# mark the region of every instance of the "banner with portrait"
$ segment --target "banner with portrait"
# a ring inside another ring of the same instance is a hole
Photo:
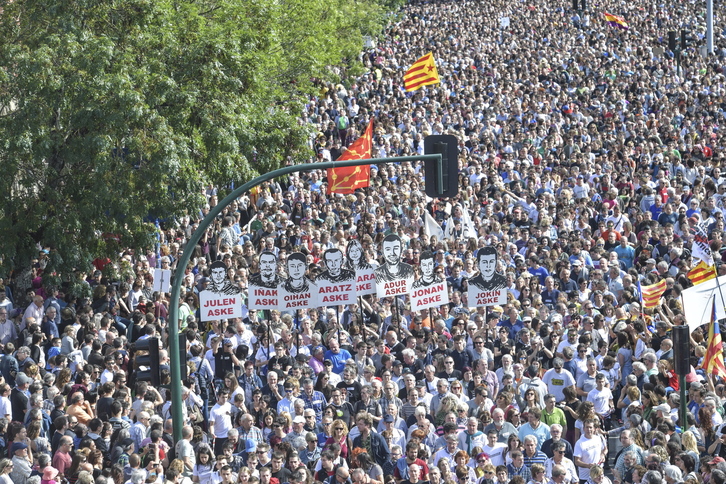
[[[335,248],[326,250],[323,255],[323,261],[326,269],[319,275],[315,282],[318,288],[318,294],[317,301],[320,306],[332,306],[354,304],[357,296],[356,291],[356,276],[355,271],[345,268],[345,259],[341,250]]]
[[[221,261],[214,261],[210,267],[210,275],[209,282],[206,288],[199,293],[200,309],[200,321],[209,321],[222,319],[237,318],[242,316],[242,307],[243,299],[240,288],[230,281],[227,274],[227,266]]]
[[[384,238],[382,243],[384,263],[374,270],[376,281],[376,291],[378,298],[384,298],[401,295],[409,294],[414,281],[415,275],[413,267],[409,264],[402,261],[402,243],[400,237],[395,234],[390,234]]]

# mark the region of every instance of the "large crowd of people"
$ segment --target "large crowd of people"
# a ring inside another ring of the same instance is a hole
[[[186,241],[221,196],[212,185],[205,190],[208,204],[198,212],[162,227],[160,250],[127,250],[115,260],[94,260],[95,271],[59,288],[43,285],[44,247],[31,272],[0,281],[0,481],[4,484],[185,484],[552,484],[725,484],[726,478],[725,381],[703,369],[708,338],[705,326],[692,333],[686,422],[678,414],[681,390],[675,370],[671,326],[685,323],[681,292],[692,284],[687,275],[696,263],[691,250],[696,225],[706,231],[719,274],[726,272],[721,256],[726,192],[722,124],[726,107],[723,27],[718,8],[715,23],[716,54],[702,58],[696,45],[681,52],[682,73],[668,47],[668,31],[685,29],[698,38],[705,36],[704,6],[686,1],[660,3],[603,1],[574,10],[571,2],[410,1],[377,44],[361,54],[366,74],[338,85],[323,81],[299,117],[315,131],[310,143],[317,161],[337,159],[373,119],[373,158],[421,154],[426,135],[451,133],[459,138],[459,196],[440,200],[425,196],[423,163],[372,165],[370,186],[346,195],[330,193],[325,170],[306,171],[264,184],[225,208],[196,247],[185,249]],[[244,292],[260,271],[260,253],[273,252],[282,277],[290,254],[302,252],[311,281],[324,269],[323,251],[356,247],[371,265],[380,264],[382,239],[394,233],[402,239],[402,260],[415,267],[433,257],[436,275],[446,278],[450,303],[427,311],[413,312],[407,296],[383,299],[368,294],[351,305],[290,311],[242,309],[242,318],[201,322],[199,293],[211,284],[212,264],[222,261],[230,285]],[[172,402],[168,388],[140,380],[134,352],[139,341],[159,336],[162,383],[169,384],[168,319],[170,305],[179,305],[179,337],[188,354],[182,402]],[[507,303],[488,307],[469,307],[467,282],[478,274],[477,253],[484,247],[496,248],[499,273],[506,277]],[[403,90],[403,72],[428,51],[435,57],[442,83],[412,92]],[[183,285],[179,302],[153,287],[155,269],[171,269]],[[642,306],[640,288],[665,280],[667,288],[654,309]],[[172,406],[181,405],[184,419],[181,440],[173,440]],[[603,12],[623,17],[627,31],[604,21]],[[183,250],[193,250],[188,267],[177,265]],[[427,213],[445,233],[427,228]],[[80,283],[93,297],[75,295]]]

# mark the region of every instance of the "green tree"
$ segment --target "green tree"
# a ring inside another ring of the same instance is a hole
[[[314,78],[331,78],[330,66],[356,67],[363,36],[379,32],[383,10],[372,0],[240,0],[233,1],[111,0],[17,0],[5,3],[0,16],[0,193],[0,252],[4,269],[26,267],[39,246],[52,248],[48,272],[67,273],[73,268],[86,269],[94,257],[114,255],[121,246],[149,247],[156,232],[148,217],[172,218],[200,206],[204,184],[240,183],[279,166],[289,157],[297,161],[307,157],[308,128],[296,121],[307,95],[315,91]]]

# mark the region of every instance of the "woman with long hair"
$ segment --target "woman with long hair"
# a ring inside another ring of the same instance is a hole
[[[326,397],[326,401],[330,402],[332,392],[334,388],[329,382],[329,376],[325,373],[321,373],[318,378],[314,386],[314,390],[321,392]]]
[[[244,390],[239,384],[238,380],[233,372],[227,372],[224,376],[224,383],[225,387],[229,390],[229,395],[228,402],[234,402],[234,399],[237,394],[241,394],[244,395]]]
[[[651,390],[645,390],[642,395],[643,414],[642,416],[644,421],[650,422],[650,418],[653,413],[653,409],[660,404],[665,403]]]
[[[507,446],[504,452],[505,464],[508,465],[512,463],[511,453],[516,450],[522,451],[523,449],[522,444],[518,437],[516,433],[512,433],[508,438],[507,442]]]
[[[714,410],[706,406],[699,409],[698,414],[698,428],[702,436],[703,447],[697,447],[702,454],[706,452],[711,455],[714,455],[719,444],[720,444],[720,440],[713,427],[712,417]]]
[[[452,413],[458,416],[458,407],[460,402],[458,397],[451,394],[446,396],[442,399],[434,419],[435,426],[437,427],[442,426],[444,422],[447,414]]]
[[[633,351],[629,335],[624,332],[619,332],[616,334],[618,347],[617,357],[621,370],[621,385],[625,386],[628,375],[632,374],[633,371],[632,366],[633,362],[632,359]]]
[[[47,438],[40,435],[41,431],[41,422],[37,420],[32,420],[27,427],[27,436],[30,441],[30,447],[35,454],[40,453],[51,454],[51,447]]]
[[[11,460],[12,459],[4,458],[0,462],[0,484],[13,484],[13,482],[9,475],[13,468],[13,464]]]
[[[358,467],[362,469],[371,479],[372,484],[382,483],[384,479],[383,475],[383,471],[380,465],[376,464],[367,452],[364,451],[357,454]]]
[[[436,466],[440,472],[441,476],[441,481],[444,483],[454,480],[454,475],[451,468],[451,462],[448,458],[442,457],[438,462]]]
[[[691,456],[694,462],[694,466],[693,470],[697,472],[699,471],[700,460],[699,459],[700,455],[697,446],[697,441],[695,436],[691,431],[687,431],[682,434],[681,441],[683,447],[686,453]],[[692,471],[685,471],[686,474]]]
[[[539,408],[541,410],[539,403],[538,396],[534,388],[529,388],[525,391],[524,400],[520,408],[522,414],[527,413],[531,410],[535,408]]]
[[[575,425],[576,432],[575,433],[575,441],[579,440],[583,430],[584,426],[584,422],[590,419],[597,419],[598,417],[594,410],[594,404],[589,401],[584,401],[579,407],[577,413],[578,416]]]
[[[675,464],[681,471],[684,477],[684,481],[689,478],[694,478],[698,483],[698,475],[696,469],[696,461],[690,453],[686,452],[682,452],[675,456]]]
[[[75,484],[81,471],[86,471],[92,474],[93,470],[92,465],[88,461],[88,454],[90,453],[90,449],[77,449],[73,455],[70,467],[65,471],[64,477],[69,484]]]
[[[505,420],[513,425],[518,430],[522,423],[521,420],[521,415],[520,411],[512,407],[505,413]]]
[[[214,464],[215,459],[214,454],[210,446],[202,443],[198,445],[197,452],[196,463],[193,469],[193,477],[192,479],[194,483],[205,484],[210,484],[213,482]]]
[[[348,428],[346,424],[343,420],[337,419],[332,422],[331,427],[331,436],[326,441],[324,445],[324,449],[328,447],[333,443],[337,443],[341,448],[340,456],[348,460],[349,450],[353,448],[348,435]]]
[[[373,269],[366,259],[362,245],[358,239],[352,239],[348,244],[346,252],[346,260],[349,267],[353,270],[362,270]]]

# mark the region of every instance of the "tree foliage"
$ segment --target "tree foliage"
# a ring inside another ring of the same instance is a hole
[[[155,234],[150,218],[172,218],[199,206],[204,184],[240,183],[279,166],[288,156],[300,161],[307,156],[307,130],[296,119],[315,78],[330,78],[329,65],[353,65],[361,47],[361,36],[376,33],[383,18],[381,8],[372,0],[209,0],[17,0],[5,3],[0,18],[0,180],[0,252],[5,269],[25,267],[40,247],[51,247],[50,271],[65,272],[72,268],[85,269],[94,257],[109,255],[126,246],[147,247]]]

